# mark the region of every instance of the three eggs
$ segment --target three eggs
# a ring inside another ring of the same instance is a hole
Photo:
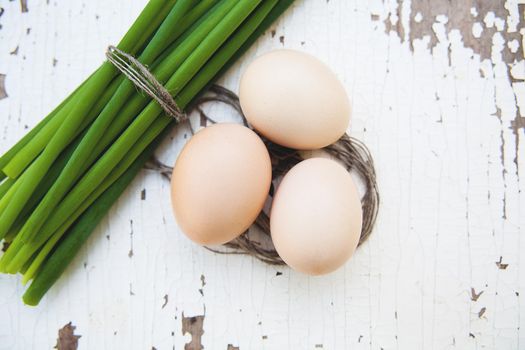
[[[205,128],[195,134],[184,147],[175,164],[172,179],[172,203],[176,219],[183,232],[192,240],[203,245],[223,244],[244,233],[251,225],[264,207],[272,181],[272,168],[269,153],[260,137],[252,130],[241,125],[223,123]],[[348,126],[351,112],[349,100],[342,85],[332,71],[323,63],[310,55],[290,50],[278,50],[266,54],[253,61],[242,76],[240,84],[240,102],[246,118],[256,131],[274,143],[298,150],[314,150],[333,144],[344,134]],[[328,273],[342,266],[353,254],[358,244],[362,226],[362,210],[358,191],[348,171],[341,164],[326,158],[309,158],[294,166],[283,178],[274,196],[270,213],[270,228],[272,240],[279,255],[291,267],[306,274],[317,275]]]

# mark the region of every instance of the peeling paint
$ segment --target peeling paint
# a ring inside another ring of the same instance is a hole
[[[482,307],[478,313],[478,318],[480,318],[484,315],[486,311],[486,307],[483,307],[483,309]]]
[[[518,134],[519,130],[521,129],[525,130],[525,117],[523,117],[517,116],[511,123],[510,129],[512,129],[515,134]]]
[[[504,185],[505,190],[506,188],[506,178],[507,172],[505,164],[505,149],[506,141],[503,126],[499,133],[500,143],[500,161],[502,169],[502,178]],[[507,194],[504,190],[502,201],[502,213],[501,218],[506,221],[507,218]],[[496,108],[496,113],[493,115],[498,118],[500,125],[503,125],[502,112],[500,108],[497,105],[496,95],[494,95],[494,101]]]
[[[410,31],[409,36],[412,49],[414,40],[421,39],[426,36],[430,37],[430,47],[434,48],[439,41],[433,28],[436,18],[441,14],[447,16],[447,22],[444,24],[448,34],[453,30],[459,30],[463,39],[464,45],[472,49],[475,53],[479,54],[481,59],[490,59],[492,54],[492,38],[498,28],[492,25],[484,19],[492,17],[501,19],[505,19],[509,14],[508,10],[503,7],[501,0],[443,0],[431,1],[428,0],[424,1],[412,1],[411,6],[411,13],[422,13],[422,19],[419,23],[414,18],[410,18]],[[510,63],[523,58],[523,50],[518,50],[514,53],[510,48],[506,47],[503,51],[503,57],[505,62]],[[515,32],[500,31],[507,42],[515,40],[521,40],[520,28],[523,28],[523,19],[521,19]],[[476,16],[471,13],[474,8]],[[473,32],[474,27],[477,33]]]
[[[384,20],[385,27],[385,31],[388,35],[391,31],[395,31],[403,42],[405,39],[405,29],[403,25],[401,20],[402,16],[402,3],[398,2],[396,7],[396,11],[389,13],[388,17]]]
[[[227,350],[240,350],[240,348],[232,345],[233,344],[228,344]]]
[[[204,315],[195,316],[191,317],[186,317],[182,312],[182,334],[184,335],[188,332],[192,338],[190,343],[185,344],[184,350],[200,350],[204,348],[202,344],[202,335],[204,334],[203,325],[205,317]]]
[[[411,2],[408,36],[410,48],[414,51],[414,41],[429,37],[429,49],[433,48],[440,42],[434,27],[435,23],[441,23],[445,28],[447,34],[454,30],[458,30],[461,34],[465,47],[471,48],[482,59],[492,59],[492,40],[495,33],[499,31],[506,43],[521,43],[523,34],[519,32],[525,27],[523,15],[518,16],[519,21],[511,26],[506,24],[506,20],[510,14],[510,10],[502,5],[501,0],[423,0]],[[402,19],[403,14],[401,10],[403,1],[398,0],[395,12],[390,12],[384,20],[385,29],[386,33],[395,32],[404,43],[406,37]],[[505,45],[502,51],[503,61],[510,64],[524,59],[524,52],[513,45]],[[518,12],[522,14],[525,9],[525,4],[517,4]],[[378,17],[372,17],[373,20]]]
[[[133,220],[130,220],[130,249],[128,253],[128,257],[131,258],[132,258],[134,254],[133,249],[133,236],[134,232],[133,225]]]
[[[504,270],[506,270],[509,265],[510,264],[502,263],[502,256],[500,256],[499,261],[495,262],[495,263],[499,269]]]
[[[201,274],[200,281],[201,279],[201,288],[198,289],[200,290],[198,290],[202,297],[203,295],[204,297],[204,287],[206,284],[205,280],[205,276]]]
[[[59,350],[76,350],[78,347],[78,341],[81,336],[79,335],[75,335],[74,332],[77,326],[72,325],[72,322],[70,322],[67,324],[58,331],[58,335],[57,342],[55,348]]]
[[[29,11],[27,3],[27,0],[20,0],[21,12],[24,13],[28,12]]]
[[[479,297],[485,292],[483,291],[482,291],[478,293],[477,294],[475,290],[472,286],[471,288],[471,300],[475,302],[478,301]]]
[[[515,155],[513,161],[516,167],[516,174],[518,174],[519,170],[518,156],[519,152],[520,136],[520,129],[525,131],[525,117],[521,117],[518,113],[518,109],[517,108],[515,119],[511,121],[510,126],[515,138]]]
[[[8,97],[5,87],[5,81],[6,75],[4,74],[0,74],[0,100],[5,98]]]

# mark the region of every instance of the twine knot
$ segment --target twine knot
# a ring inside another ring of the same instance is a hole
[[[178,106],[176,102],[169,92],[155,77],[146,66],[131,55],[113,46],[109,46],[106,52],[106,56],[109,62],[114,66],[132,82],[135,86],[148,95],[158,103],[168,115],[172,117],[179,123],[187,120],[187,116]]]

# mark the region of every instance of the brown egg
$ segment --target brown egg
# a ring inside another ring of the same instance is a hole
[[[271,182],[271,161],[267,150],[261,139],[250,129],[237,124],[215,124],[196,133],[184,147],[176,162],[171,180],[172,203],[176,219],[181,229],[189,238],[197,243],[205,245],[223,244],[242,234],[254,221],[263,207],[268,194]]]
[[[271,211],[270,223],[272,239],[279,254],[284,261],[295,270],[311,275],[325,274],[335,270],[341,266],[352,256],[359,242],[362,223],[362,211],[360,199],[355,185],[349,173],[338,163],[332,160],[324,158],[312,158],[301,162],[291,169],[285,176],[276,192]]]
[[[347,130],[349,123],[351,111],[350,103],[344,88],[334,73],[322,62],[310,55],[301,52],[290,50],[276,50],[263,55],[255,59],[244,72],[241,79],[239,96],[242,109],[251,125],[260,133],[275,143],[294,149],[306,150],[322,148],[337,141]]]

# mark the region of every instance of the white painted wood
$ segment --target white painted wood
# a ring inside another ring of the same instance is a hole
[[[185,240],[171,214],[168,184],[159,175],[143,171],[96,231],[66,273],[37,308],[25,307],[20,300],[24,289],[18,277],[0,275],[0,349],[46,349],[55,345],[58,329],[70,321],[78,327],[80,349],[182,349],[190,337],[181,333],[181,317],[205,314],[203,342],[206,349],[226,349],[229,344],[247,349],[525,349],[525,328],[521,321],[525,312],[525,239],[521,238],[525,221],[523,181],[518,174],[525,169],[523,127],[514,134],[510,122],[525,114],[524,61],[512,68],[513,84],[501,53],[505,44],[524,49],[521,42],[508,43],[501,32],[515,30],[521,16],[517,1],[500,2],[509,12],[504,19],[493,14],[479,20],[485,30],[493,23],[499,30],[492,38],[492,56],[485,60],[466,45],[459,31],[446,29],[447,15],[437,17],[433,27],[439,42],[429,50],[430,37],[415,39],[410,50],[410,19],[422,16],[411,12],[410,1],[402,1],[398,12],[396,0],[300,0],[275,26],[275,37],[268,32],[220,82],[235,90],[241,70],[252,57],[273,48],[287,47],[307,51],[327,62],[342,79],[355,106],[351,134],[366,142],[375,157],[382,200],[380,215],[374,234],[343,269],[326,277],[308,278],[285,268],[272,268],[248,257],[216,255]],[[0,1],[5,11],[0,18],[0,73],[6,74],[7,98],[0,100],[0,151],[5,151],[102,61],[105,47],[117,41],[147,1],[29,0],[29,12],[21,13],[18,1]],[[181,127],[158,153],[165,162],[173,162],[189,131]],[[399,16],[405,32],[385,32],[385,22],[395,27]],[[219,119],[231,118],[226,110],[213,107]],[[471,288],[482,295],[475,301],[471,300]],[[139,198],[142,188],[147,190],[146,200]],[[497,267],[500,256],[507,269]]]

